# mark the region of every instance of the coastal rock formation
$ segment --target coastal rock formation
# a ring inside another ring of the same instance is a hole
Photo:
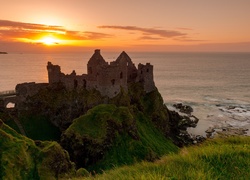
[[[174,144],[181,146],[192,143],[193,139],[186,131],[188,127],[195,127],[199,120],[193,116],[181,116],[177,112],[171,111],[165,106],[161,95],[158,91],[153,80],[153,66],[148,63],[145,65],[139,64],[137,69],[129,57],[124,51],[114,62],[107,63],[100,54],[100,50],[96,50],[94,54],[90,59],[87,66],[87,74],[78,75],[73,71],[70,75],[66,75],[61,72],[60,67],[49,62],[47,66],[48,71],[49,83],[42,84],[30,83],[25,83],[17,85],[16,90],[18,100],[16,106],[20,117],[28,117],[33,115],[45,117],[57,127],[61,129],[62,134],[60,143],[68,151],[71,158],[76,164],[78,168],[86,168],[89,170],[98,170],[106,168],[110,168],[115,165],[130,164],[137,161],[144,160],[153,160],[169,152],[174,152],[178,149]]]
[[[250,108],[248,104],[244,105],[244,104],[240,105],[236,104],[229,103],[231,104],[218,104],[215,106],[219,109],[217,114],[211,114],[207,116],[207,120],[208,118],[210,122],[214,122],[213,123],[206,131],[206,136],[211,138],[219,134],[220,136],[237,135],[249,135],[248,128],[249,130],[250,116]]]
[[[83,167],[91,171],[94,170],[98,172],[102,169],[108,169],[118,165],[131,164],[137,161],[145,160],[152,161],[167,153],[176,152],[177,148],[168,138],[164,137],[162,132],[157,128],[154,125],[150,118],[142,112],[138,110],[136,106],[126,107],[122,106],[118,107],[112,104],[108,105],[103,104],[95,107],[90,110],[84,115],[74,120],[72,124],[62,135],[61,142],[62,146],[68,151],[72,159],[76,164],[78,168]]]
[[[186,114],[191,115],[192,111],[193,113],[193,108],[192,107],[187,105],[183,105],[182,103],[179,103],[172,105],[181,112]]]

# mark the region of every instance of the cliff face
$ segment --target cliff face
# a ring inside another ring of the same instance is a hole
[[[49,86],[40,89],[40,91],[34,95],[27,98],[25,102],[21,105],[23,110],[19,112],[20,117],[29,114],[46,116],[52,123],[63,131],[67,129],[72,123],[74,119],[86,113],[90,109],[100,104],[113,104],[117,106],[124,106],[130,108],[134,107],[144,114],[151,120],[155,127],[159,129],[166,137],[169,137],[177,141],[181,141],[184,137],[179,137],[181,132],[186,131],[187,127],[191,126],[193,127],[195,123],[191,121],[188,117],[181,116],[177,113],[169,111],[164,104],[161,96],[157,89],[148,93],[145,92],[142,84],[138,82],[139,83],[130,83],[129,86],[128,91],[124,91],[122,88],[119,94],[113,98],[108,98],[107,96],[103,96],[95,89],[89,91],[85,89],[71,90],[67,90],[63,84],[59,83],[55,83]],[[183,144],[184,142],[178,142],[179,145]]]
[[[83,167],[91,170],[106,169],[112,167],[113,165],[130,164],[136,161],[145,160],[153,160],[167,153],[175,151],[177,149],[173,144],[173,142],[179,146],[190,143],[192,139],[186,134],[185,136],[181,135],[190,125],[190,119],[181,116],[177,113],[169,111],[164,104],[161,96],[157,89],[148,93],[145,91],[142,83],[129,83],[128,91],[121,89],[119,94],[113,98],[103,96],[96,90],[89,91],[85,89],[69,90],[61,83],[56,83],[40,90],[37,94],[29,97],[23,106],[28,110],[20,112],[20,116],[30,114],[45,116],[56,126],[60,128],[63,133],[61,137],[61,144],[69,153],[72,159],[76,164],[78,168]]]
[[[76,164],[78,168],[82,167],[99,172],[101,170],[109,169],[116,165],[116,166],[128,164],[131,164],[138,161],[145,160],[152,161],[161,156],[168,153],[177,151],[177,147],[158,130],[154,126],[150,119],[141,112],[135,107],[118,107],[112,104],[103,104],[97,106],[90,110],[84,115],[74,120],[72,124],[63,134],[61,140],[62,146],[68,151],[71,156],[71,158]]]

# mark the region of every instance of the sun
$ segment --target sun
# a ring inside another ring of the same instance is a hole
[[[40,42],[44,44],[49,46],[54,45],[59,43],[59,40],[56,39],[52,37],[45,37],[41,39]]]

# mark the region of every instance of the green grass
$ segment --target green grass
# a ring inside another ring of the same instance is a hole
[[[149,144],[151,149],[155,152],[161,156],[165,154],[167,153],[165,152],[176,152],[177,148],[174,146],[173,145],[171,141],[163,136],[163,135],[158,129],[154,127],[153,123],[145,116],[140,112],[137,115],[137,121],[136,121],[138,129],[139,134],[143,143],[147,143]]]
[[[74,133],[78,136],[88,136],[95,139],[102,139],[106,134],[106,130],[104,127],[108,126],[106,120],[112,118],[112,113],[115,106],[113,105],[108,106],[104,105],[100,105],[90,110],[89,110],[87,114],[76,119],[74,121],[70,127],[66,130],[65,134],[69,134]]]
[[[4,122],[6,124],[19,133],[20,133],[20,131],[17,125],[14,121],[8,114],[7,112],[0,112],[0,120],[1,118]]]
[[[227,138],[218,138],[210,141],[210,140],[199,146],[195,146],[184,148],[177,154],[171,154],[166,156],[155,162],[144,162],[129,166],[120,167],[109,171],[104,171],[103,175],[98,175],[94,177],[90,177],[85,179],[152,179],[200,179],[220,179],[224,180],[233,179],[249,179],[250,175],[250,137],[229,137]]]
[[[104,169],[109,169],[126,164],[131,164],[145,160],[151,161],[169,153],[174,153],[178,151],[178,148],[158,130],[155,127],[149,118],[135,108],[132,110],[126,107],[118,107],[114,105],[102,104],[104,105],[99,105],[88,111],[88,113],[74,120],[73,124],[66,130],[62,137],[62,141],[63,145],[69,152],[80,167],[83,167],[91,171],[101,172]],[[89,160],[94,163],[87,164],[83,164],[83,162],[87,162]]]
[[[73,166],[69,160],[69,156],[61,147],[58,143],[54,142],[47,141],[43,142],[37,142],[37,144],[32,140],[26,137],[21,135],[6,125],[0,120],[0,179],[21,179],[23,180],[54,179],[67,173],[75,172]]]

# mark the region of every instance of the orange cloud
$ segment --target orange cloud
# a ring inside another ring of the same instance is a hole
[[[186,36],[184,36],[180,37],[174,38],[174,40],[184,42],[203,42],[208,40],[197,39],[194,39]]]
[[[99,26],[97,27],[101,28],[116,29],[132,31],[138,31],[143,33],[143,35],[154,35],[159,36],[163,38],[171,38],[176,37],[188,35],[185,33],[183,33],[179,31],[170,30],[166,30],[155,28],[145,28],[134,26],[116,26],[102,25],[104,26]]]
[[[2,40],[9,41],[16,41],[17,39],[21,39],[23,38],[33,40],[38,38],[42,36],[50,35],[54,35],[57,37],[61,39],[68,40],[94,40],[108,38],[112,37],[112,35],[98,32],[84,31],[72,31],[68,30],[62,26],[50,26],[41,24],[27,23],[19,22],[4,20],[0,20],[0,35]]]
[[[184,30],[192,31],[194,29],[183,27],[179,27],[175,29]]]
[[[164,39],[159,37],[155,37],[144,35],[146,36],[142,36],[138,39],[141,40],[160,40]]]
[[[80,31],[65,31],[65,34],[60,35],[61,38],[73,40],[96,40],[100,39],[109,38],[113,37],[113,35],[97,32],[87,31],[82,32]]]

